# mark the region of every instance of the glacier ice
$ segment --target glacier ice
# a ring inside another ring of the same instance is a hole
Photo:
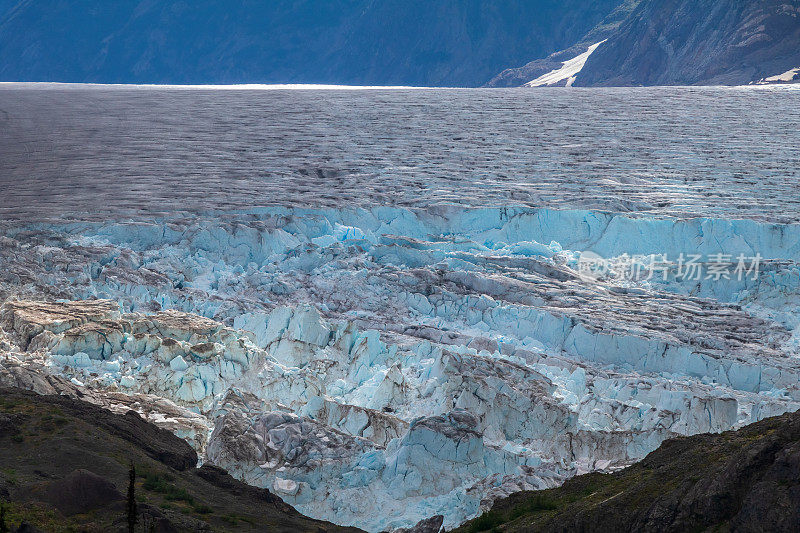
[[[82,394],[113,409],[132,409],[190,441],[203,457],[249,483],[270,489],[305,514],[374,531],[410,526],[433,515],[444,515],[447,528],[474,516],[498,497],[514,491],[554,486],[577,473],[618,468],[643,457],[670,436],[725,430],[800,407],[800,273],[800,224],[716,218],[652,218],[578,210],[441,206],[425,209],[262,209],[194,217],[105,222],[3,223],[0,279],[0,381],[43,391]],[[588,252],[607,258],[653,254],[760,254],[764,261],[758,278],[631,281],[581,276],[578,262]]]

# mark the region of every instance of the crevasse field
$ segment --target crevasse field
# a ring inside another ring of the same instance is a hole
[[[787,87],[552,90],[215,90],[6,84],[0,87],[0,349],[0,382],[75,394],[115,410],[134,410],[191,442],[201,457],[253,485],[268,488],[305,514],[375,532],[405,526],[441,513],[448,528],[475,516],[496,498],[518,490],[556,486],[577,473],[618,468],[640,459],[670,436],[729,430],[800,406],[800,91]]]

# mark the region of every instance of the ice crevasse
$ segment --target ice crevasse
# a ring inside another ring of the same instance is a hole
[[[136,397],[135,409],[193,443],[203,457],[251,484],[269,488],[307,515],[376,531],[407,526],[441,513],[448,528],[474,516],[497,497],[519,490],[555,486],[576,473],[616,468],[641,458],[670,436],[731,429],[765,417],[800,408],[798,338],[800,226],[755,220],[654,218],[587,211],[443,207],[418,210],[395,208],[323,210],[269,209],[114,222],[6,223],[0,254],[2,291],[9,296],[0,310],[1,379],[21,381],[23,372],[48,372],[113,403]],[[612,276],[587,276],[578,268],[587,252],[613,260],[626,254],[760,256],[758,275],[724,278],[628,280]]]

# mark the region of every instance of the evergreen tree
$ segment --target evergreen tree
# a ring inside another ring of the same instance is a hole
[[[9,529],[5,520],[6,510],[5,504],[0,503],[0,533],[9,533]]]
[[[129,483],[127,499],[127,520],[129,533],[134,533],[137,520],[137,506],[135,498],[135,487],[136,475],[135,466],[131,463],[129,474]]]

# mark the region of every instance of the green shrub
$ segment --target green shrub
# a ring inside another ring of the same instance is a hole
[[[213,513],[213,509],[209,506],[205,504],[195,504],[194,503],[193,508],[197,513],[202,514],[209,514]]]
[[[511,513],[511,519],[513,520],[524,515],[556,510],[559,506],[554,500],[542,494],[537,494],[530,499],[514,508]]]
[[[195,503],[194,498],[184,489],[176,486],[171,482],[174,478],[167,474],[154,473],[150,472],[145,472],[142,476],[145,480],[143,486],[145,490],[161,494],[169,501],[183,501],[194,507]]]
[[[476,519],[470,527],[470,533],[478,533],[491,530],[505,521],[498,511],[489,511]]]

